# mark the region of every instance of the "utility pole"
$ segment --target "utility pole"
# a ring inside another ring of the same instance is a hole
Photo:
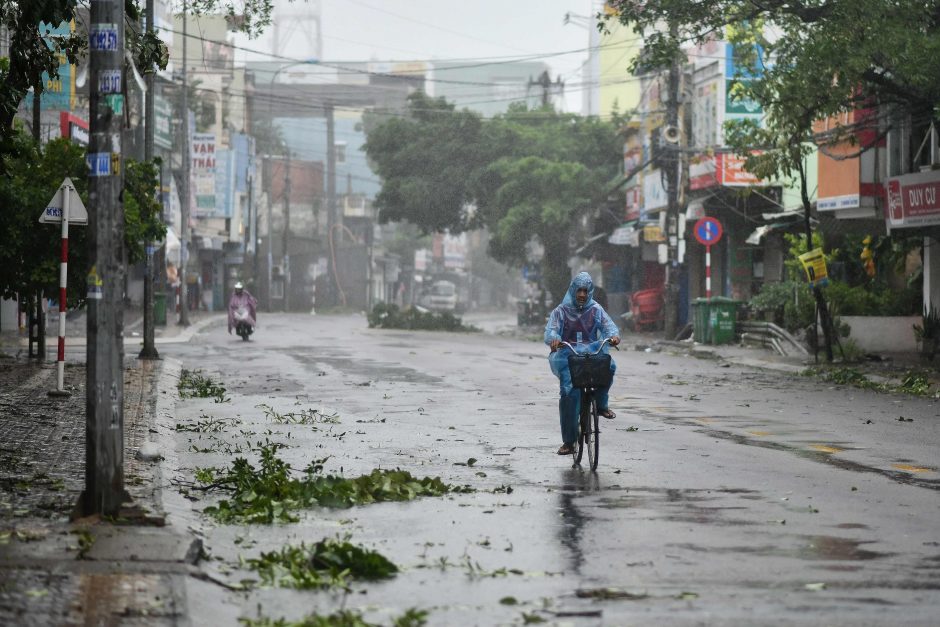
[[[328,263],[330,292],[327,297],[327,303],[335,304],[339,285],[335,261],[334,230],[338,223],[337,215],[336,188],[335,122],[334,117],[334,106],[329,102],[325,107],[327,130],[326,146],[327,154],[327,190],[328,238],[329,252]]]
[[[283,253],[282,259],[283,273],[283,308],[284,312],[289,312],[290,270],[289,239],[290,239],[290,213],[291,191],[291,153],[289,147],[286,152],[284,179],[284,217],[285,221],[283,233],[282,247]]]
[[[188,263],[190,234],[189,230],[192,153],[190,144],[187,75],[187,0],[183,0],[182,7],[182,71],[181,85],[182,93],[182,146],[183,164],[180,241],[181,239],[180,278],[180,313],[179,324],[183,326],[189,326],[187,270]]]
[[[681,51],[677,48],[668,71],[668,101],[666,105],[666,130],[672,129],[679,134],[679,142],[663,142],[663,161],[662,166],[666,175],[667,191],[666,233],[667,243],[667,263],[665,275],[664,306],[664,332],[667,339],[671,339],[676,335],[678,315],[679,267],[678,251],[679,239],[679,197],[681,180],[682,130],[679,123],[680,78],[681,74],[680,59]],[[678,27],[673,22],[670,26],[670,36],[674,42],[678,40]]]
[[[159,355],[155,347],[154,326],[154,244],[150,241],[145,242],[146,262],[144,282],[143,341],[143,347],[138,357],[147,360],[159,359]],[[155,114],[154,73],[151,68],[146,68],[145,120],[144,159],[148,164],[153,160],[154,144],[154,132]],[[154,15],[154,0],[147,0],[145,11],[146,29],[147,33],[153,33]]]
[[[124,222],[121,196],[123,176],[121,139],[124,103],[122,74],[124,62],[124,0],[98,0],[90,3],[89,49],[90,53],[90,135],[88,148],[90,249],[94,263],[88,277],[87,358],[86,381],[86,481],[82,501],[83,514],[117,515],[124,496],[123,453],[123,321],[122,288],[124,284],[123,245]]]
[[[29,302],[30,313],[29,317],[35,321],[37,334],[35,338],[37,345],[37,355],[41,361],[46,356],[46,328],[45,313],[43,307],[43,291],[40,287],[35,294],[35,303],[31,295]],[[32,110],[32,135],[38,147],[41,143],[41,104],[42,82],[40,78],[33,87]],[[32,333],[33,325],[29,324],[29,330],[30,334],[29,353],[32,357]]]

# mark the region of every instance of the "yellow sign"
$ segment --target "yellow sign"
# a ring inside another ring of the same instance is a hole
[[[824,286],[828,284],[828,276],[825,256],[821,248],[817,248],[799,256],[800,263],[801,262],[811,287]]]
[[[646,242],[663,242],[667,240],[662,230],[658,225],[647,225],[643,227],[643,240]]]

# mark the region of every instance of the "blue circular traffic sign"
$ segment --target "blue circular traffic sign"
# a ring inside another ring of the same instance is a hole
[[[693,229],[696,240],[703,245],[709,246],[713,245],[719,241],[723,233],[723,229],[721,224],[716,218],[708,217],[703,217],[696,222]]]

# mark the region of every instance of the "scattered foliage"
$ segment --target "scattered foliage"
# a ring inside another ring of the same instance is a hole
[[[328,615],[310,615],[298,621],[289,621],[285,619],[272,619],[268,618],[252,619],[242,618],[238,621],[247,627],[381,627],[377,624],[368,622],[363,618],[361,613],[355,610],[340,610]],[[427,611],[411,608],[402,615],[393,619],[390,627],[421,627],[427,623]]]
[[[899,392],[919,396],[940,397],[940,393],[932,383],[927,372],[914,370],[908,371],[903,375],[899,384],[881,383],[870,380],[865,374],[854,368],[842,367],[834,368],[808,368],[802,372],[803,376],[816,377],[827,382],[842,385],[851,385],[855,387],[886,393]]]
[[[339,476],[322,474],[324,460],[314,460],[303,472],[302,478],[291,477],[291,466],[275,455],[276,447],[265,445],[254,450],[260,455],[260,467],[256,467],[240,456],[227,469],[209,468],[196,470],[196,479],[205,489],[225,492],[228,496],[217,504],[206,508],[204,512],[222,523],[253,523],[294,522],[299,519],[292,511],[317,506],[343,508],[383,501],[405,501],[424,496],[441,496],[452,493],[472,492],[472,487],[446,484],[439,477],[418,479],[406,471],[375,469],[369,474],[352,479]]]
[[[276,411],[272,406],[265,404],[261,404],[256,407],[261,408],[267,417],[277,423],[282,424],[301,424],[305,425],[316,424],[339,424],[340,420],[336,414],[325,414],[316,409],[304,409],[299,412],[289,412],[282,414]]]
[[[335,540],[325,539],[312,545],[287,546],[277,551],[262,553],[259,558],[244,560],[249,567],[259,573],[263,584],[270,586],[287,587],[300,589],[347,588],[349,580],[363,580],[372,581],[390,578],[398,572],[398,567],[381,554],[350,543],[347,539]]]
[[[221,382],[217,382],[207,375],[202,374],[201,370],[193,370],[182,369],[178,386],[180,398],[214,398],[216,403],[221,403],[229,400],[225,395],[226,389]]]

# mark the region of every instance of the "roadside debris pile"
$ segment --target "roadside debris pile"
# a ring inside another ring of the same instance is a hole
[[[415,307],[400,309],[396,304],[378,303],[368,316],[369,328],[420,330],[459,332],[479,332],[480,329],[471,325],[463,325],[462,319],[447,312],[438,313],[427,311],[422,311]]]

